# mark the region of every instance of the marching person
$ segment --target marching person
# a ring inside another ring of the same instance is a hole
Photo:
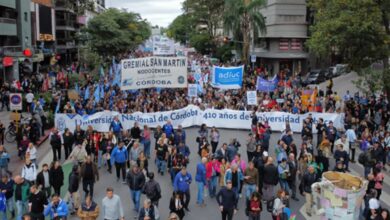
[[[45,193],[38,189],[37,185],[32,185],[30,188],[30,194],[31,192],[29,199],[29,214],[31,215],[31,219],[34,220],[44,220],[44,214],[43,216],[44,207],[48,205],[48,201],[46,196]]]
[[[111,157],[111,163],[112,165],[115,164],[117,180],[118,182],[120,179],[120,175],[122,172],[122,176],[123,182],[121,183],[126,183],[126,164],[128,157],[128,152],[126,148],[124,147],[124,143],[125,142],[121,141],[118,146],[117,146],[112,150]]]
[[[222,215],[222,220],[232,220],[233,218],[233,213],[234,215],[237,211],[238,195],[232,188],[232,181],[227,179],[226,183],[226,187],[223,187],[219,192],[216,197],[217,201],[218,202],[220,211]]]
[[[83,202],[78,210],[77,215],[81,220],[97,220],[99,216],[99,212],[100,212],[98,204],[95,203],[90,195],[87,195],[84,202]]]
[[[188,204],[189,206],[190,198],[190,185],[192,181],[192,177],[190,173],[188,173],[186,167],[183,167],[181,171],[176,176],[174,180],[174,191],[178,193],[182,193],[185,197],[185,200],[183,205],[185,210],[189,211]]]
[[[50,174],[48,164],[47,165],[46,163],[42,165],[42,171],[38,173],[36,183],[39,189],[45,194],[46,198],[50,198],[51,194],[50,176]]]
[[[68,207],[65,201],[62,200],[59,195],[55,194],[54,194],[51,201],[45,209],[44,211],[44,215],[46,216],[50,216],[50,219],[53,220],[66,220],[68,215]]]
[[[313,200],[312,193],[312,189],[311,187],[313,183],[317,182],[317,173],[316,175],[314,166],[309,165],[308,170],[303,176],[302,181],[303,189],[304,193],[303,193],[306,199],[305,208],[306,206],[306,212],[309,217],[312,215],[312,210]]]
[[[205,164],[207,163],[207,158],[203,157],[201,162],[199,163],[198,164],[196,170],[196,175],[195,179],[197,184],[198,191],[197,198],[197,204],[201,206],[201,207],[205,207],[206,205],[203,198],[204,194],[204,187],[205,187],[207,183],[206,178],[206,168]]]
[[[155,213],[155,209],[150,199],[145,199],[142,207],[139,212],[138,220],[156,220]]]
[[[72,204],[71,214],[74,214],[78,209],[80,205],[80,195],[78,190],[79,188],[80,177],[79,173],[79,169],[78,165],[73,165],[73,167],[71,173],[69,174],[68,181],[69,184],[67,193],[64,199],[66,201],[69,203],[73,203]]]
[[[17,219],[21,219],[21,216],[27,211],[28,205],[28,199],[30,195],[30,186],[28,182],[23,179],[20,175],[16,175],[14,179],[15,184],[14,187],[14,196],[17,212]]]
[[[49,176],[50,186],[53,187],[54,191],[55,194],[60,195],[61,187],[63,186],[64,182],[64,174],[63,170],[59,161],[54,161],[51,166],[50,170],[49,171]]]
[[[184,204],[182,194],[177,192],[173,192],[173,194],[170,200],[170,203],[169,208],[171,213],[173,213],[177,214],[180,219],[184,219],[183,218],[185,215],[183,204]]]
[[[5,193],[6,205],[6,211],[9,211],[13,219],[15,216],[14,197],[14,187],[15,183],[14,180],[7,175],[3,175],[1,178],[0,186],[0,190],[4,195]]]
[[[153,205],[157,206],[158,208],[158,203],[161,197],[161,191],[160,184],[156,181],[154,179],[154,174],[153,172],[149,172],[147,175],[148,175],[149,181],[147,181],[143,187],[142,192],[142,193],[146,195],[146,197],[150,199]]]
[[[94,191],[94,185],[96,181],[99,181],[99,172],[96,163],[92,161],[91,156],[87,156],[85,162],[81,165],[80,172],[80,178],[82,179],[83,189],[85,193],[86,197],[88,195],[92,197],[93,199]]]
[[[296,201],[300,201],[299,200],[296,196],[296,180],[298,168],[297,160],[295,159],[295,155],[292,153],[290,153],[289,156],[287,164],[288,164],[290,174],[288,178],[287,177],[288,187],[290,188],[292,195],[292,199]]]
[[[61,160],[61,147],[63,146],[64,140],[63,142],[63,137],[59,132],[57,128],[53,128],[52,133],[51,131],[50,136],[49,138],[53,153],[53,159],[54,161],[59,160]]]
[[[267,157],[267,161],[264,167],[264,173],[263,178],[264,176],[263,183],[263,199],[267,201],[272,199],[272,198],[274,194],[274,188],[278,183],[279,180],[278,175],[278,171],[277,167],[273,164],[273,158],[271,157]]]
[[[76,146],[72,151],[69,156],[69,159],[75,161],[80,167],[83,162],[84,164],[85,159],[88,155],[88,154],[85,147],[86,141],[83,142],[85,143],[76,145]]]
[[[129,187],[131,195],[132,200],[134,204],[134,211],[138,213],[140,209],[140,205],[141,191],[143,188],[145,184],[145,178],[144,174],[140,171],[137,165],[133,165],[133,167],[128,171],[126,179],[127,179],[127,183]]]
[[[103,198],[102,203],[102,214],[104,219],[107,220],[125,220],[124,216],[124,212],[121,200],[119,196],[115,194],[113,188],[109,187],[106,190],[106,196]]]

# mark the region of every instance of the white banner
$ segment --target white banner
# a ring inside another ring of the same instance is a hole
[[[157,35],[153,36],[153,55],[175,55],[175,46],[174,41],[166,37],[160,35]]]
[[[196,97],[198,96],[197,91],[198,93],[198,84],[188,84],[188,97]]]
[[[120,114],[117,112],[106,111],[97,113],[93,115],[87,116],[64,114],[55,114],[55,126],[61,131],[68,127],[72,132],[75,129],[76,125],[80,125],[82,129],[86,129],[90,125],[96,130],[100,132],[105,132],[109,131],[110,124],[115,116],[119,117],[124,129],[130,129],[136,121],[142,128],[144,124],[154,128],[160,125],[162,126],[169,119],[176,129],[179,124],[183,127],[199,126],[203,123],[210,127],[214,126],[218,128],[241,129],[251,129],[251,111],[240,111],[224,109],[224,110],[207,109],[203,111],[197,106],[190,105],[185,108],[177,110],[171,111],[152,113],[144,113],[138,112],[131,114]],[[282,112],[266,112],[257,114],[259,121],[268,121],[273,131],[281,131],[285,129],[285,122],[289,121],[293,132],[301,132],[303,120],[309,115],[307,114],[300,115]],[[341,119],[343,115],[332,113],[314,113],[313,111],[312,116],[315,124],[319,118],[323,118],[326,123],[333,120],[335,128],[344,128]],[[316,132],[314,125],[313,132]]]
[[[130,59],[122,60],[121,71],[122,69],[121,88],[122,90],[126,90],[148,88],[158,87],[159,88],[183,88],[187,87],[187,58],[183,57],[146,57],[144,58]]]
[[[257,91],[247,91],[247,104],[250,105],[257,105]]]

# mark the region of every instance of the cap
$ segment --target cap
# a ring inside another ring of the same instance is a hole
[[[268,157],[268,155],[269,155],[267,151],[264,151],[263,154],[264,157]]]

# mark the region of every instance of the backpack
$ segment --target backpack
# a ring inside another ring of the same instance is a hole
[[[366,160],[366,156],[364,152],[363,152],[359,155],[358,160],[358,162],[363,165],[365,164]]]
[[[267,201],[266,204],[266,208],[268,212],[272,213],[274,209],[274,202],[276,198],[274,196],[273,198]]]

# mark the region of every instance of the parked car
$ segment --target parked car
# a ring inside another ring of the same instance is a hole
[[[302,84],[305,86],[309,85],[310,84],[317,84],[322,82],[326,80],[326,70],[312,70],[307,76],[305,80],[304,80]]]
[[[337,67],[332,66],[334,67],[329,67],[327,72],[326,73],[326,79],[330,79],[336,76],[335,74],[336,68]]]

